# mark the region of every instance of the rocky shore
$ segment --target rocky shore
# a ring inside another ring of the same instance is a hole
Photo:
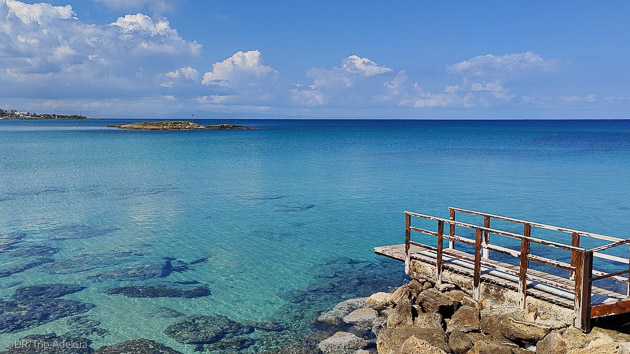
[[[143,122],[136,122],[129,124],[113,125],[109,125],[106,127],[134,130],[240,130],[257,129],[253,127],[230,124],[206,125],[202,125],[187,121],[166,121],[152,122],[147,121]]]
[[[506,306],[492,306],[473,300],[468,293],[451,284],[436,285],[429,281],[421,282],[414,279],[391,293],[379,292],[368,297],[351,299],[338,304],[331,310],[320,314],[316,321],[322,339],[316,347],[325,354],[372,353],[392,354],[407,353],[427,353],[431,354],[454,353],[478,354],[483,353],[504,354],[547,353],[559,354],[570,353],[630,353],[630,335],[611,330],[596,327],[586,335],[578,329],[555,320],[543,313],[525,312]]]

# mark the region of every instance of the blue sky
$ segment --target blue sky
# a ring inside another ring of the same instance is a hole
[[[32,1],[0,0],[0,106],[38,112],[81,113],[95,117],[224,118],[301,118],[630,118],[630,52],[629,1],[542,1],[319,1],[63,0],[41,3]]]

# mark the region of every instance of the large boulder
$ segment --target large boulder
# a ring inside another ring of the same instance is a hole
[[[516,311],[501,314],[497,314],[489,312],[482,312],[480,326],[483,332],[489,334],[498,339],[503,339],[534,344],[543,339],[546,335],[550,333],[553,328],[550,326],[541,322],[533,322],[525,319],[525,315],[523,311]]]
[[[434,288],[429,288],[431,289],[424,290],[417,298],[416,302],[421,305],[425,312],[438,312],[444,317],[450,317],[455,311],[458,308],[459,304],[455,299],[440,292]]]
[[[434,346],[423,340],[419,339],[414,336],[411,336],[405,341],[400,349],[400,353],[411,354],[446,354],[446,352]]]
[[[566,342],[560,333],[553,331],[540,341],[536,344],[536,351],[540,353],[557,354],[563,354],[567,353],[567,346]]]
[[[332,336],[319,343],[318,348],[325,354],[350,354],[354,353],[358,350],[363,349],[368,343],[367,341],[354,335],[350,333],[342,332],[337,332]]]
[[[498,339],[486,334],[473,332],[466,334],[473,344],[473,347],[466,353],[475,354],[520,354],[531,353],[531,352],[521,348],[517,345],[509,341]]]
[[[370,307],[362,308],[353,311],[349,314],[344,317],[343,320],[346,323],[350,324],[355,325],[362,328],[371,328],[374,322],[378,317],[378,312]]]
[[[586,354],[602,354],[606,353],[615,354],[625,354],[629,353],[627,349],[630,338],[630,334],[621,333],[613,330],[609,330],[595,327],[588,333],[584,333],[580,330],[574,327],[568,327],[561,336],[566,345],[567,353]],[[542,343],[544,348],[545,342],[543,339]]]
[[[455,329],[465,332],[477,331],[480,327],[480,314],[478,309],[473,307],[467,306],[462,306],[455,312],[450,321],[447,328],[447,333],[451,332]]]
[[[442,329],[434,328],[421,328],[405,327],[403,328],[383,328],[379,333],[377,340],[377,345],[378,353],[383,354],[396,354],[401,353],[400,349],[407,340],[412,336],[427,341],[430,345],[449,353],[451,351],[447,343],[448,342],[448,338],[446,334]]]
[[[397,305],[389,314],[387,318],[387,328],[395,328],[400,327],[409,326],[413,324],[412,310],[411,301],[407,298],[402,298]]]
[[[377,309],[383,309],[393,304],[392,299],[392,293],[378,292],[373,294],[366,299],[366,302],[371,306]]]
[[[418,313],[417,317],[414,318],[413,323],[413,327],[420,328],[438,328],[443,329],[442,323],[443,319],[439,313]]]
[[[350,299],[337,304],[332,310],[322,313],[317,317],[317,321],[320,322],[325,323],[336,326],[341,324],[343,322],[343,318],[349,314],[353,311],[360,308],[368,307],[368,303],[366,302],[366,298],[353,298],[355,299]]]
[[[470,338],[466,334],[459,330],[456,329],[451,332],[449,336],[449,340],[448,344],[452,351],[458,354],[465,353],[473,347],[473,344]]]

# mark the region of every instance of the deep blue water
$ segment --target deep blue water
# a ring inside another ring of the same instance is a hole
[[[140,337],[152,339],[189,353],[195,346],[184,345],[163,333],[167,326],[183,319],[159,315],[164,307],[189,315],[225,315],[234,320],[279,321],[288,329],[281,333],[254,332],[253,336],[269,343],[303,338],[315,313],[344,299],[391,287],[402,281],[403,264],[374,257],[372,247],[404,241],[404,209],[447,217],[449,205],[621,237],[630,237],[630,121],[409,121],[249,120],[235,123],[256,126],[259,130],[146,132],[106,128],[112,121],[0,121],[0,257],[0,298],[7,300],[20,287],[48,283],[80,284],[87,289],[62,297],[95,306],[79,315],[91,320],[108,333],[88,334],[95,347]],[[196,298],[131,298],[104,292],[120,285],[173,284],[193,281],[209,288],[212,295]],[[66,317],[0,335],[2,345],[31,333],[62,333],[75,329]],[[569,242],[568,237],[534,232],[534,236]],[[44,259],[44,263],[22,270],[27,263]],[[627,248],[610,252],[627,258]],[[175,270],[159,273],[169,261]],[[584,246],[600,245],[586,240]]]

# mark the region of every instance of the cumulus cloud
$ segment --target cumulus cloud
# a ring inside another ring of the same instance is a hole
[[[457,73],[465,78],[475,79],[478,78],[500,80],[508,80],[531,74],[538,72],[551,71],[557,67],[558,61],[554,59],[543,59],[540,55],[527,51],[529,52],[500,55],[496,55],[490,54],[477,56],[467,60],[453,64],[448,66],[448,70],[453,73]]]
[[[351,55],[343,60],[341,66],[328,69],[314,68],[308,70],[306,74],[308,78],[312,79],[312,83],[306,87],[300,84],[293,88],[290,92],[294,101],[302,104],[311,105],[338,104],[345,102],[354,101],[355,104],[372,96],[377,93],[374,88],[382,86],[385,80],[384,75],[392,72],[392,69],[384,66],[380,66],[375,62],[367,58],[356,55]]]
[[[220,62],[217,62],[212,65],[212,71],[207,72],[203,75],[202,84],[223,90],[221,93],[206,97],[221,103],[239,101],[262,101],[271,99],[274,82],[278,75],[278,71],[273,68],[262,63],[262,55],[260,51],[256,50],[251,50],[246,52],[239,51],[230,57]]]
[[[164,75],[165,80],[160,84],[163,87],[172,87],[178,82],[187,81],[197,81],[199,76],[199,72],[195,69],[189,66],[187,67],[183,67],[165,74]]]
[[[0,87],[0,95],[7,97],[35,96],[39,98],[54,99],[73,97],[124,97],[157,94],[165,74],[186,66],[201,55],[201,44],[183,39],[166,19],[153,19],[145,14],[126,15],[107,25],[96,25],[85,23],[78,19],[70,6],[53,6],[49,4],[28,4],[15,0],[0,0],[0,80],[4,83]]]

